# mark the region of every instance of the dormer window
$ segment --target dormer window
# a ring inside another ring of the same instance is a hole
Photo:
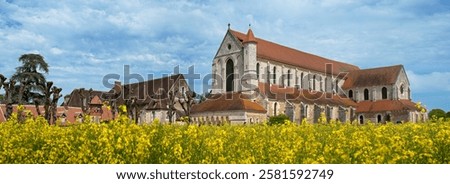
[[[404,88],[403,83],[400,87],[400,92],[403,96],[404,92]]]

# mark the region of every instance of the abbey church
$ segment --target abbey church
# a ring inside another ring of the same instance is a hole
[[[214,77],[211,94],[206,101],[194,106],[192,110],[192,117],[195,122],[204,122],[217,123],[225,121],[233,123],[257,123],[267,120],[270,116],[285,114],[294,122],[298,123],[304,120],[311,122],[317,122],[321,114],[325,114],[327,120],[338,120],[342,122],[353,121],[363,124],[369,121],[378,123],[393,122],[415,122],[427,120],[427,114],[421,111],[411,99],[410,84],[403,65],[388,66],[377,68],[361,69],[357,66],[325,58],[304,52],[256,37],[250,28],[246,34],[234,30],[228,29],[212,62],[212,73]]]

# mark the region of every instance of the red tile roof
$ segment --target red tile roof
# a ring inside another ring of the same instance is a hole
[[[101,105],[103,104],[102,101],[99,96],[95,95],[92,99],[90,103],[90,104]]]
[[[216,94],[212,95],[205,101],[192,107],[192,113],[205,112],[230,111],[239,110],[249,112],[255,112],[266,113],[266,110],[262,106],[255,102],[249,100],[249,96],[243,94],[239,92],[234,93]]]
[[[75,107],[81,107],[82,101],[81,103],[80,89],[74,89],[71,93],[67,102],[66,106]],[[107,93],[103,91],[93,90],[91,94],[93,96],[91,97],[97,96],[101,98],[104,93]],[[84,89],[83,94],[86,98],[89,96],[89,90]]]
[[[113,92],[114,91],[120,95],[117,99],[117,105],[125,104],[125,101],[131,97],[137,97],[137,104],[140,106],[149,106],[146,108],[153,109],[167,109],[167,100],[168,96],[167,92],[171,90],[175,85],[180,85],[182,80],[185,80],[183,74],[176,74],[174,75],[168,76],[156,79],[140,82],[138,83],[126,84],[119,86],[115,85],[115,87],[110,91]],[[190,89],[186,89],[187,92]]]
[[[77,117],[82,113],[82,111],[80,107],[68,107],[66,108],[62,106],[58,106],[60,107],[57,107],[57,116],[59,117],[65,114],[66,118],[67,121],[71,122],[75,122]],[[112,116],[113,118],[111,111],[106,108],[107,107],[102,107],[103,112],[102,115],[101,120],[109,120],[113,119]],[[0,122],[2,122],[6,121],[5,114],[3,113],[7,110],[5,104],[0,104]],[[25,109],[26,110],[30,111],[33,116],[36,117],[38,116],[36,109],[34,105],[24,105]],[[43,106],[39,106],[40,111],[42,116],[45,112]],[[13,105],[13,112],[17,112],[17,105]]]
[[[247,33],[247,37],[246,38],[243,42],[244,43],[251,43],[249,42],[257,43],[257,42],[256,38],[255,38],[252,30],[250,28]]]
[[[319,72],[326,73],[326,64],[332,64],[332,74],[336,75],[341,72],[345,72],[360,69],[356,66],[352,65],[328,59],[315,55],[300,51],[268,41],[259,38],[255,38],[251,29],[248,31],[248,35],[230,29],[229,32],[242,42],[248,42],[249,39],[257,42],[257,57],[260,58],[275,61],[282,63],[300,67],[308,69]]]
[[[362,101],[357,103],[356,113],[364,113],[371,112],[369,113],[379,112],[392,111],[413,110],[418,110],[415,103],[409,100],[380,100],[378,101]]]
[[[376,68],[367,69],[350,71],[347,75],[344,83],[341,89],[348,89],[358,87],[378,86],[387,85],[391,85],[395,83],[397,79],[399,74],[403,67],[403,65],[394,65],[396,66],[391,66]]]
[[[71,122],[75,122],[76,118],[75,117],[82,113],[81,108],[77,107],[68,107],[67,109],[62,106],[58,106],[60,107],[57,107],[57,114],[58,118],[60,116],[64,113],[66,114],[66,119]],[[23,105],[25,109],[26,110],[30,112],[35,117],[37,117],[38,114],[35,106],[33,105]],[[4,112],[6,112],[6,105],[4,104],[0,104],[0,122],[2,122],[6,121]],[[43,106],[39,106],[39,109],[42,116],[45,114],[44,108]],[[17,105],[13,105],[13,112],[17,112]]]

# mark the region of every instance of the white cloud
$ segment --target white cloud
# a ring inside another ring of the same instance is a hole
[[[210,62],[227,29],[227,23],[231,23],[231,28],[243,32],[247,30],[250,22],[255,36],[322,56],[354,64],[364,68],[387,65],[403,64],[408,71],[414,92],[425,93],[430,89],[448,92],[448,71],[448,62],[450,58],[450,36],[447,32],[450,28],[450,3],[436,0],[395,1],[315,0],[300,1],[294,0],[260,2],[256,0],[244,1],[144,1],[135,0],[114,2],[101,0],[95,1],[49,1],[43,0],[38,2],[24,1],[10,3],[0,0],[0,60],[6,69],[0,73],[11,73],[17,65],[17,59],[20,55],[30,51],[37,51],[43,55],[51,66],[49,77],[56,76],[55,81],[62,81],[69,77],[78,79],[64,85],[68,88],[81,86],[88,81],[98,81],[98,77],[108,73],[122,73],[124,65],[130,64],[134,72],[153,73],[171,71],[175,65],[188,66],[194,64],[199,67],[195,70],[205,73],[210,72]],[[442,78],[446,85],[432,85],[423,78],[430,80],[436,77]]]
[[[64,51],[58,48],[54,47],[50,49],[50,52],[55,55],[59,55],[63,53]]]
[[[413,92],[420,93],[424,93],[445,92],[450,93],[450,72],[435,72],[424,74],[418,74],[412,71],[407,70],[407,74],[411,84],[411,89]]]

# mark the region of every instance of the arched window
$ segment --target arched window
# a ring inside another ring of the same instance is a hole
[[[359,118],[359,122],[360,124],[364,124],[364,119],[363,115],[360,115]]]
[[[274,109],[273,115],[276,116],[277,114],[277,102],[275,102],[274,104],[274,108],[273,111]]]
[[[313,76],[312,89],[315,90],[316,88],[315,89],[316,86],[316,75]]]
[[[338,87],[339,89],[338,85],[338,81],[339,82],[337,78],[335,81],[335,92],[338,93]]]
[[[368,89],[364,89],[364,100],[369,100],[369,90]]]
[[[384,87],[382,89],[382,99],[387,99],[387,89],[388,88]]]
[[[299,112],[300,117],[300,121],[302,121],[305,117],[305,106],[307,105],[302,105],[301,103],[300,110],[300,114]]]
[[[378,115],[377,116],[377,123],[381,123],[382,116],[380,114]]]
[[[234,65],[232,60],[230,58],[226,63],[226,91],[229,92],[234,90]]]
[[[325,88],[325,92],[329,91],[328,90],[328,77],[325,77],[324,84]]]
[[[351,90],[349,90],[348,95],[349,98],[352,99],[353,99],[353,91]]]
[[[320,84],[319,83],[320,87],[320,91],[323,91],[323,80],[322,76],[319,76]]]
[[[408,90],[408,99],[411,99],[411,91],[409,87]]]
[[[403,83],[400,87],[400,92],[403,96],[404,91],[404,87]]]
[[[389,122],[390,120],[391,122],[391,118],[390,114],[387,114],[385,120]]]
[[[260,65],[258,62],[256,65],[256,70],[257,80],[259,80],[260,70]]]
[[[276,68],[274,65],[273,70],[273,84],[276,84]]]
[[[301,73],[300,82],[300,88],[304,89],[303,88],[303,79],[304,75],[305,74]]]
[[[288,73],[287,76],[288,74],[287,79],[287,86],[290,87],[291,73],[290,69],[289,71],[288,69]]]
[[[267,66],[267,83],[270,84],[270,76],[271,78],[270,68],[271,67]]]

